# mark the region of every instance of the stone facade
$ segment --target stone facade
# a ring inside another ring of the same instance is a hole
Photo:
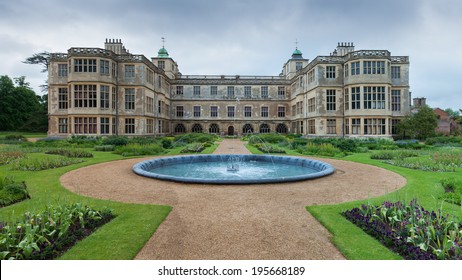
[[[153,136],[191,132],[217,133],[223,135],[239,135],[252,132],[261,133],[275,132],[282,133],[298,133],[309,136],[382,137],[393,136],[395,124],[410,111],[409,72],[409,59],[405,56],[392,56],[388,50],[366,50],[354,51],[353,43],[340,43],[330,56],[319,56],[311,61],[305,59],[297,48],[285,64],[281,74],[276,76],[181,75],[177,64],[169,55],[165,48],[160,49],[157,56],[149,60],[145,56],[132,54],[125,48],[120,40],[106,40],[104,49],[96,48],[70,48],[67,53],[51,53],[49,68],[49,135],[67,136],[76,134],[95,135],[139,135]]]

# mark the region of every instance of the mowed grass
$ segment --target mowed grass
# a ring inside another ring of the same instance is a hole
[[[0,138],[3,138],[8,135],[21,135],[25,137],[26,138],[43,138],[47,137],[47,133],[45,131],[44,133],[40,132],[16,132],[0,131]]]
[[[13,222],[17,220],[27,211],[43,210],[46,204],[59,204],[77,202],[81,202],[96,209],[107,207],[113,210],[116,218],[104,225],[88,237],[79,242],[63,255],[60,259],[100,259],[113,260],[120,259],[125,260],[134,258],[172,209],[170,206],[130,204],[84,197],[69,191],[60,185],[59,178],[66,172],[89,165],[104,162],[123,159],[121,156],[110,153],[92,151],[94,158],[88,159],[82,163],[49,170],[37,171],[11,171],[11,164],[0,166],[0,176],[12,176],[18,181],[26,181],[31,199],[0,209],[0,221],[8,221]],[[52,155],[38,154],[30,154],[34,157],[47,157]]]
[[[462,219],[462,207],[444,202],[438,198],[444,191],[443,187],[438,183],[442,178],[451,177],[462,177],[462,169],[458,168],[455,172],[433,172],[414,170],[390,165],[377,160],[370,159],[370,153],[358,153],[346,157],[345,160],[373,165],[392,171],[401,175],[407,179],[407,184],[399,190],[382,196],[361,201],[357,201],[334,205],[307,206],[307,210],[332,233],[332,241],[347,259],[362,260],[367,260],[371,259],[384,260],[402,259],[400,256],[389,250],[353,224],[345,219],[341,214],[344,211],[359,206],[364,203],[369,203],[377,205],[387,200],[397,201],[398,200],[409,201],[414,198],[427,210],[433,210],[442,209],[444,213],[450,214]]]

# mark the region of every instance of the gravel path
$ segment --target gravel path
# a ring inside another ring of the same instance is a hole
[[[129,159],[90,166],[69,172],[61,177],[62,185],[74,192],[87,196],[124,202],[169,205],[173,206],[173,210],[138,254],[136,259],[269,259],[345,259],[329,240],[330,234],[304,207],[308,205],[339,203],[381,195],[402,187],[406,182],[404,178],[387,170],[367,165],[338,160],[321,159],[333,165],[338,170],[333,175],[313,180],[281,184],[273,184],[238,186],[219,186],[195,184],[184,184],[155,180],[135,175],[131,169],[132,165],[145,159]],[[239,139],[224,139],[214,153],[250,153]]]

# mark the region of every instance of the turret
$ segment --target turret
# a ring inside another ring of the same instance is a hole
[[[157,57],[152,57],[152,62],[161,69],[165,71],[165,73],[168,77],[172,79],[176,78],[180,75],[177,63],[171,58],[170,59],[169,54],[165,47],[164,42],[165,44],[165,40],[162,36],[162,46],[163,47],[158,50]]]
[[[289,79],[293,78],[296,74],[296,73],[305,67],[308,63],[308,59],[304,59],[302,55],[302,52],[296,47],[292,54],[291,59],[290,59],[284,64],[283,68],[282,75]]]

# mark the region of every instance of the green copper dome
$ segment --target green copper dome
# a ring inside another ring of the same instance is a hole
[[[302,54],[302,52],[297,48],[296,48],[293,53],[292,55],[292,59],[303,59]]]
[[[293,55],[302,55],[302,52],[300,50],[296,49],[293,53]]]
[[[168,51],[163,47],[164,48],[159,49],[158,53],[158,57],[161,58],[168,58],[169,56]]]

